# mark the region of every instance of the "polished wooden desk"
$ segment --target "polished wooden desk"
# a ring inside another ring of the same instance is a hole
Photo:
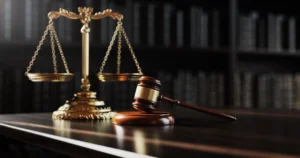
[[[261,110],[221,110],[224,112],[232,114],[239,119],[235,122],[228,122],[197,112],[182,108],[178,108],[170,110],[176,118],[176,124],[171,126],[157,126],[153,127],[135,126],[117,126],[112,124],[110,120],[102,121],[77,121],[51,120],[51,113],[23,114],[14,114],[0,115],[0,134],[9,137],[13,138],[72,156],[83,157],[127,157],[131,158],[138,157],[190,157],[194,158],[199,157],[252,157],[285,158],[300,157],[300,112],[291,111]]]

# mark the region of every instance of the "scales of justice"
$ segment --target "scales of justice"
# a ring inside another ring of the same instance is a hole
[[[123,15],[117,12],[112,12],[112,10],[108,9],[101,12],[93,13],[93,8],[79,7],[78,10],[79,14],[73,13],[61,8],[59,11],[52,11],[48,13],[49,22],[44,33],[30,62],[25,74],[32,82],[65,82],[69,81],[73,78],[74,74],[70,73],[63,51],[56,33],[53,21],[61,16],[75,20],[80,20],[83,25],[81,29],[82,37],[82,68],[81,91],[74,94],[74,97],[67,101],[52,114],[52,119],[64,119],[68,120],[75,119],[113,119],[113,124],[132,124],[155,125],[165,125],[174,124],[174,118],[169,112],[155,111],[155,106],[158,101],[179,105],[184,107],[232,121],[236,120],[235,117],[202,107],[188,104],[169,98],[160,94],[160,89],[161,85],[160,81],[150,77],[144,76],[122,24]],[[96,92],[90,91],[91,85],[89,79],[89,36],[90,30],[88,25],[91,20],[98,20],[106,17],[110,17],[118,22],[103,60],[99,71],[97,74],[99,81],[108,82],[139,81],[134,98],[133,107],[136,111],[114,113],[109,106],[105,105],[105,102],[97,99]],[[50,39],[52,51],[53,65],[54,73],[29,73],[45,39],[48,34],[50,35]],[[137,68],[138,72],[136,73],[120,73],[122,36],[124,37]],[[115,40],[118,35],[117,73],[103,73],[103,70]],[[55,43],[57,46],[65,68],[66,73],[59,73],[57,69],[57,64],[55,50]]]
[[[79,14],[65,10],[60,8],[59,11],[52,11],[48,13],[49,22],[29,64],[25,73],[25,74],[32,82],[69,82],[74,76],[74,74],[70,72],[64,54],[54,27],[54,20],[63,17],[75,20],[80,20],[83,25],[81,29],[82,37],[82,68],[81,91],[74,94],[74,97],[66,101],[65,104],[58,108],[58,110],[53,112],[52,117],[54,119],[110,119],[116,113],[112,111],[110,106],[105,105],[105,101],[101,101],[96,98],[96,92],[90,91],[91,85],[89,79],[89,37],[90,29],[88,24],[93,20],[99,20],[110,16],[112,19],[117,21],[117,25],[103,60],[102,64],[98,73],[96,74],[99,80],[103,82],[114,82],[133,81],[137,81],[143,74],[129,40],[123,27],[122,24],[123,15],[117,12],[112,12],[111,8],[101,12],[93,13],[93,8],[79,7],[78,10]],[[31,73],[30,71],[48,33],[50,35],[50,39],[52,51],[53,67],[54,73]],[[124,37],[137,68],[138,72],[136,73],[120,73],[121,55],[121,48],[122,36]],[[117,73],[103,73],[104,68],[112,47],[118,35],[118,40]],[[57,64],[55,50],[55,43],[57,46],[65,68],[66,73],[59,73],[57,69]]]

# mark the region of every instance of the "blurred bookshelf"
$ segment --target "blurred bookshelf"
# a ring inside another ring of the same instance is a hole
[[[75,91],[79,90],[81,63],[81,22],[62,18],[53,21],[70,69],[77,75],[71,83],[32,83],[23,75],[43,33],[48,23],[47,13],[62,8],[75,12],[79,6],[93,7],[95,12],[109,8],[124,15],[123,25],[145,75],[153,76],[162,81],[162,92],[166,95],[187,102],[203,106],[219,108],[277,108],[298,110],[300,99],[300,84],[298,74],[300,67],[300,44],[297,38],[300,32],[296,29],[299,24],[298,16],[299,12],[292,2],[284,3],[275,3],[271,6],[264,4],[257,0],[253,1],[228,0],[222,1],[212,0],[195,1],[187,0],[183,1],[175,0],[146,0],[142,1],[134,0],[13,0],[0,0],[0,11],[3,16],[0,17],[0,73],[2,77],[0,81],[0,113],[25,112],[50,112],[57,109],[66,99],[70,99]],[[104,100],[116,110],[130,108],[135,89],[137,83],[100,83],[95,76],[100,66],[117,23],[109,17],[101,20],[91,22],[90,47],[90,63],[92,90],[98,92],[100,99]],[[48,36],[34,65],[33,70],[37,72],[52,71],[51,52],[50,41]],[[122,65],[121,72],[136,71],[135,65],[124,41],[124,46],[122,50]],[[116,45],[107,62],[107,71],[116,72]],[[289,103],[285,103],[275,100],[281,96],[282,100],[288,99]],[[11,102],[15,95],[19,95],[19,101]],[[271,91],[282,92],[277,94],[270,93]],[[61,64],[59,57],[57,62]]]

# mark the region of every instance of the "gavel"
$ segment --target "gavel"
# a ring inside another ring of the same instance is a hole
[[[160,102],[164,102],[168,103],[185,107],[194,110],[208,114],[214,116],[232,121],[236,121],[236,117],[226,114],[218,112],[217,111],[206,108],[199,106],[180,102],[180,101],[169,98],[160,94],[161,82],[158,80],[154,78],[146,76],[142,76],[139,80],[134,97],[134,101],[132,104],[134,109],[142,111],[149,113],[151,113],[156,110],[155,109],[157,103]]]

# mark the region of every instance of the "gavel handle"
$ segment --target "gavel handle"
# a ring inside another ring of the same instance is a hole
[[[162,95],[159,97],[160,101],[164,101],[172,104],[183,106],[190,109],[205,113],[211,115],[219,117],[225,119],[232,121],[235,121],[236,119],[236,117],[222,113],[220,113],[210,109],[201,107],[199,106],[183,103],[179,102],[181,101],[171,99]]]

